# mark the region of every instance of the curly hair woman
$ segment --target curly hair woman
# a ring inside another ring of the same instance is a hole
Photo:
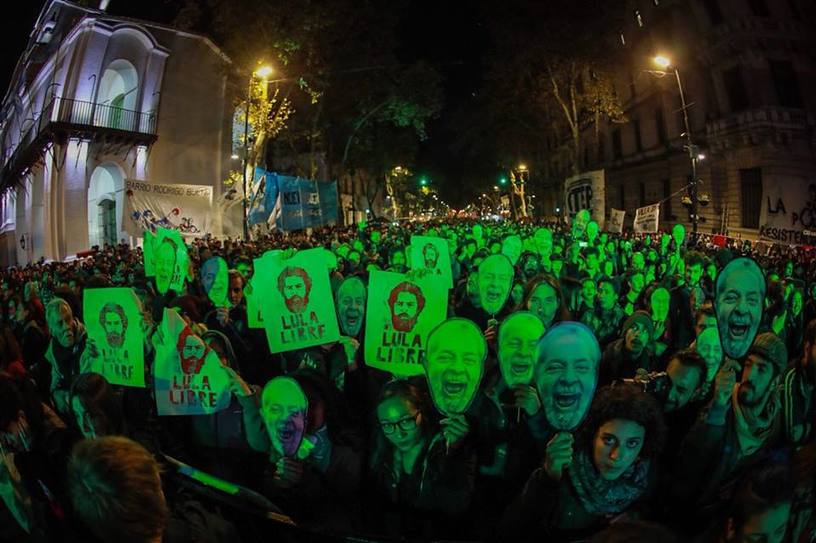
[[[546,534],[558,540],[580,539],[605,527],[611,517],[631,511],[646,502],[655,480],[656,462],[666,439],[666,427],[659,407],[653,397],[631,385],[616,385],[598,391],[586,419],[574,436],[568,433],[557,433],[547,445],[543,466],[534,471],[521,495],[505,514],[505,523],[512,532],[535,534],[540,539]]]

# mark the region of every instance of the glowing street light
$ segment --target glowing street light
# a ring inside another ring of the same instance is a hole
[[[667,57],[663,55],[656,55],[653,60],[656,65],[665,70],[671,66],[671,60]]]
[[[252,86],[254,78],[257,77],[265,81],[267,77],[273,73],[274,69],[266,64],[258,68],[250,74],[246,103],[244,137],[243,178],[243,235],[244,241],[249,241],[248,214],[247,172],[248,162],[248,143],[249,121],[251,106],[251,102]]]
[[[254,71],[254,75],[262,79],[265,79],[274,73],[274,69],[269,66],[262,66]]]

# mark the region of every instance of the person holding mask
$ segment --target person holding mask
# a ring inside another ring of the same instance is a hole
[[[576,434],[558,433],[548,442],[544,464],[532,473],[522,493],[506,512],[503,523],[509,535],[535,534],[536,538],[563,541],[581,539],[605,527],[610,518],[630,511],[648,502],[656,475],[656,465],[653,461],[661,452],[665,438],[666,429],[656,400],[630,384],[599,389],[591,406],[588,417]]]
[[[653,322],[651,316],[644,311],[637,311],[625,321],[622,332],[623,336],[610,344],[604,351],[600,367],[599,385],[609,384],[616,380],[627,378],[633,378],[639,368],[648,372],[652,370],[653,360],[650,348],[650,341],[653,334]]]

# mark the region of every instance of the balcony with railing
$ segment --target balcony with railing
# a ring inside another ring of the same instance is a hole
[[[155,112],[141,112],[110,105],[58,97],[53,97],[40,114],[28,127],[15,147],[4,150],[2,158],[2,173],[0,173],[0,190],[3,190],[29,171],[39,161],[42,151],[49,142],[66,143],[68,138],[75,137],[88,140],[119,144],[150,145],[157,139],[156,128],[157,119]]]

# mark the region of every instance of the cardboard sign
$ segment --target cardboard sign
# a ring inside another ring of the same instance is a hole
[[[144,369],[144,337],[142,323],[141,305],[137,296],[131,288],[98,288],[96,289],[85,289],[83,299],[84,321],[89,339],[95,342],[99,355],[92,363],[92,371],[103,375],[110,384],[137,387],[145,387]]]
[[[556,324],[546,332],[539,342],[537,350],[537,361],[535,373],[536,384],[546,419],[553,428],[560,431],[572,431],[578,426],[588,412],[598,380],[598,373],[601,354],[598,342],[593,332],[581,323],[568,321]]]
[[[514,269],[509,259],[505,255],[498,254],[489,256],[480,263],[478,270],[478,285],[481,304],[484,311],[492,316],[499,312],[505,304],[511,289],[514,277]]]
[[[227,408],[230,402],[229,377],[215,352],[210,349],[203,340],[194,334],[180,315],[174,310],[165,308],[160,330],[160,339],[156,347],[156,357],[154,365],[154,386],[158,416],[211,414]]]
[[[512,314],[502,321],[498,333],[498,357],[501,374],[509,388],[518,385],[529,385],[533,379],[536,356],[537,343],[544,332],[544,325],[541,319],[534,314],[526,311],[520,311]]]
[[[622,233],[625,217],[625,211],[620,210],[613,208],[610,211],[610,216],[607,222],[606,228],[608,232],[617,233]]]
[[[365,360],[367,365],[386,371],[398,376],[410,376],[423,374],[422,361],[427,336],[431,329],[447,317],[447,289],[441,276],[429,275],[414,278],[393,272],[373,271],[370,276],[366,313]]]
[[[437,325],[428,335],[426,355],[424,359],[424,369],[433,400],[438,410],[448,416],[464,413],[476,395],[484,372],[484,363],[487,353],[487,344],[481,331],[475,323],[465,318],[451,318]]]
[[[228,294],[229,283],[228,274],[228,269],[226,261],[220,257],[213,257],[204,262],[200,270],[200,279],[205,292],[216,307],[229,307]]]
[[[182,292],[188,271],[188,261],[187,248],[178,230],[172,230],[160,228],[157,233],[157,238],[154,246],[155,266],[155,279],[158,292],[162,295],[171,289],[177,292]]]
[[[453,288],[452,272],[448,242],[446,239],[420,236],[411,236],[410,253],[411,257],[410,270],[420,270],[425,269],[443,278],[443,283],[447,289]]]
[[[596,170],[579,174],[566,179],[564,189],[565,203],[564,207],[568,217],[572,217],[581,210],[588,210],[595,219],[602,225],[605,221],[605,170]]]
[[[289,259],[265,258],[256,261],[256,275],[259,279],[254,282],[253,292],[260,307],[271,353],[276,353],[300,349],[337,341],[340,336],[324,251],[321,247],[299,252]]]
[[[658,228],[660,211],[660,203],[638,208],[636,211],[633,226],[634,233],[650,233],[657,232]]]
[[[289,377],[280,376],[270,380],[263,389],[261,413],[273,450],[279,455],[287,457],[294,457],[300,447],[306,428],[308,408],[308,400],[297,381]]]
[[[156,239],[156,235],[150,230],[144,230],[143,247],[143,261],[146,278],[155,276],[155,258],[154,251]]]
[[[728,263],[717,278],[714,303],[721,345],[725,356],[738,360],[744,357],[753,343],[763,316],[765,293],[765,278],[758,264],[752,258],[736,258]]]

